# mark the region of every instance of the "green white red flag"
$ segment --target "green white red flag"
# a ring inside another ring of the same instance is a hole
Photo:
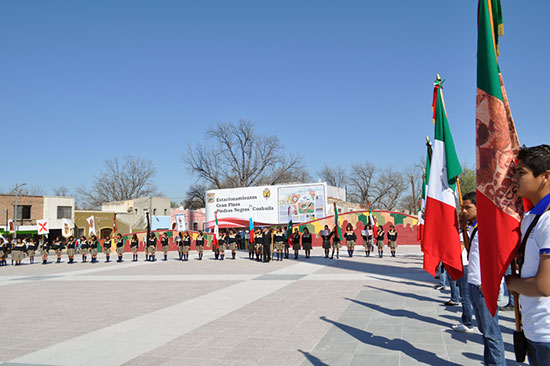
[[[432,147],[431,143],[427,137],[426,143],[427,149],[426,163],[425,168],[423,172],[422,179],[422,197],[419,206],[418,218],[417,231],[417,240],[422,243],[424,226],[424,222],[426,199],[426,194],[428,186],[428,180],[430,169],[430,164],[432,152]]]
[[[214,248],[218,248],[219,244],[218,242],[219,232],[219,226],[218,222],[217,211],[215,213],[215,224],[213,236],[212,247]]]
[[[456,178],[462,171],[455,149],[447,118],[442,92],[442,81],[436,80],[434,87],[434,101],[435,131],[426,202],[426,207],[422,249],[424,253],[424,269],[435,277],[439,262],[444,263],[445,267],[452,278],[456,280],[463,275],[460,240],[458,231],[458,227],[456,185]]]
[[[477,194],[478,233],[482,288],[488,309],[494,315],[497,309],[497,301],[501,280],[515,253],[520,239],[520,222],[523,211],[522,201],[514,193],[513,178],[515,171],[515,162],[520,146],[498,63],[498,36],[503,34],[500,0],[480,0],[478,6],[477,90],[476,105],[476,126]]]
[[[336,205],[336,203],[334,203],[334,213],[335,222],[334,222],[336,229],[336,234],[341,242],[343,238],[341,228],[339,223],[338,212]]]

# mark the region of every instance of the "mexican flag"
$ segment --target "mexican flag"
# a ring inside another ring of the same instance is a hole
[[[477,191],[476,195],[478,220],[478,233],[482,288],[487,306],[492,315],[496,313],[498,296],[501,280],[514,255],[520,239],[520,222],[523,211],[522,201],[515,195],[513,184],[515,169],[514,164],[520,145],[497,60],[498,52],[498,38],[503,32],[500,0],[480,0],[478,10],[477,86],[476,109],[476,129]]]
[[[336,203],[334,203],[334,210],[335,216],[334,214],[335,222],[335,227],[337,228],[336,233],[340,241],[342,241],[343,238],[340,225],[339,226],[338,211],[336,205]]]
[[[423,233],[424,237],[422,249],[424,253],[424,269],[435,277],[439,262],[443,262],[451,277],[456,280],[463,275],[460,240],[458,231],[457,198],[455,191],[456,185],[456,178],[462,171],[455,149],[446,114],[442,91],[442,81],[438,79],[435,83],[434,90],[435,107],[434,111],[435,119],[435,132],[426,201],[425,220]]]
[[[218,222],[217,211],[215,213],[215,224],[214,231],[213,235],[212,248],[218,248],[219,244],[218,242],[219,230],[219,226]]]
[[[286,238],[285,238],[288,244],[289,243],[291,246],[293,241],[292,233],[293,225],[291,213],[291,209],[289,206],[288,211],[289,222],[287,227]]]
[[[426,137],[427,154],[426,159],[426,165],[423,174],[422,197],[419,206],[418,216],[417,235],[417,240],[422,242],[423,237],[424,223],[425,210],[426,198],[426,194],[428,186],[428,180],[430,169],[430,164],[432,153],[432,146],[430,141],[428,137]]]

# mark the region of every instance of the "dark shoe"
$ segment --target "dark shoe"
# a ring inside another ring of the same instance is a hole
[[[508,304],[505,306],[499,307],[499,310],[502,311],[514,311],[514,306],[510,304]]]
[[[434,289],[439,290],[444,290],[445,288],[445,287],[438,284],[437,284],[433,286]]]
[[[461,305],[457,302],[455,302],[451,300],[448,301],[443,304],[446,306],[454,306]]]

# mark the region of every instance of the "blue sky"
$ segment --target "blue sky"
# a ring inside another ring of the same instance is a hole
[[[425,156],[424,136],[433,134],[431,103],[434,75],[439,72],[446,81],[444,91],[449,120],[460,160],[473,167],[475,160],[476,22],[477,0],[459,1],[424,0],[416,1],[74,1],[17,1],[0,1],[0,117],[3,127],[4,173],[0,188],[5,190],[20,182],[42,187],[45,194],[53,194],[53,187],[66,186],[71,192],[78,186],[89,184],[103,168],[104,161],[115,156],[136,155],[152,159],[157,168],[156,184],[161,191],[178,202],[193,181],[181,159],[189,143],[201,142],[205,128],[219,122],[254,121],[259,132],[277,135],[288,150],[303,156],[309,171],[314,177],[324,164],[348,166],[367,160],[376,165],[404,169]],[[502,0],[505,34],[501,39],[500,64],[521,143],[529,146],[549,142],[550,124],[546,107],[549,102],[547,19],[550,3],[546,1],[525,2]]]

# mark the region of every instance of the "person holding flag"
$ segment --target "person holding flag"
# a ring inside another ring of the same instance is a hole
[[[254,226],[252,218],[250,216],[249,220],[249,224],[248,243],[249,259],[252,260],[254,259],[255,245],[254,230]]]

